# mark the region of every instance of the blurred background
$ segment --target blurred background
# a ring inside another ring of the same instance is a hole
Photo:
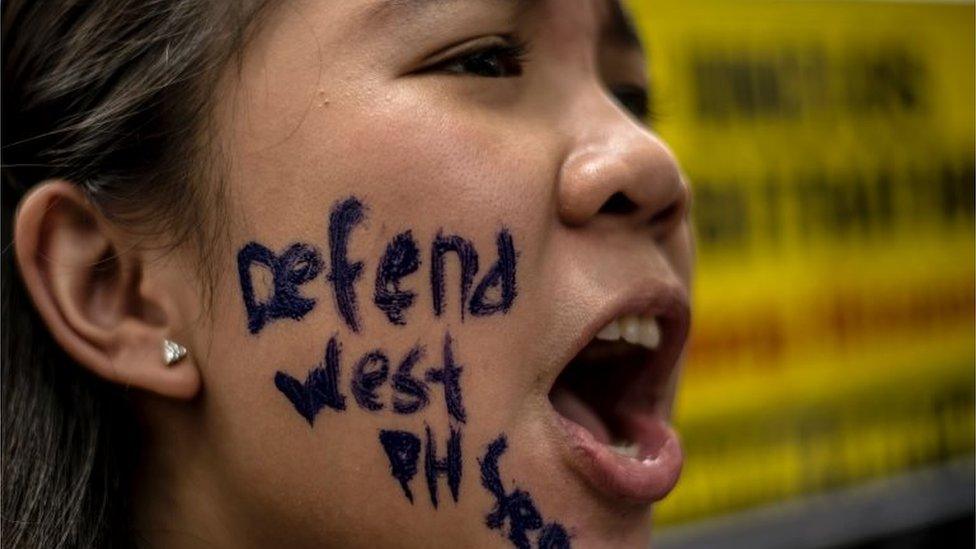
[[[699,246],[693,337],[679,396],[676,421],[686,446],[686,468],[676,491],[656,509],[656,548],[700,547],[879,548],[974,546],[974,274],[974,3],[961,1],[633,0],[628,3],[648,47],[657,114],[651,123],[676,152],[695,190],[694,216]]]

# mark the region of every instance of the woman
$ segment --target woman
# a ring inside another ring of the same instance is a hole
[[[647,546],[651,505],[674,487],[681,465],[680,444],[667,422],[688,327],[692,245],[687,218],[689,191],[670,152],[648,128],[645,63],[637,39],[616,0],[392,0],[253,2],[110,0],[42,2],[8,0],[3,6],[4,229],[8,243],[3,258],[4,536],[12,547],[299,547],[560,547]]]

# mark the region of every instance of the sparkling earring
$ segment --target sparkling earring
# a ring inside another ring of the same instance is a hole
[[[162,349],[164,361],[167,366],[173,365],[183,359],[187,354],[187,349],[181,345],[168,339],[164,339],[162,345]]]

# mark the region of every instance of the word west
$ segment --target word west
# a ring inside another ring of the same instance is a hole
[[[281,319],[300,320],[316,307],[316,300],[303,295],[300,288],[319,277],[327,267],[320,251],[308,243],[293,243],[278,254],[258,242],[248,242],[237,253],[237,264],[249,332],[256,335],[270,322]],[[516,269],[517,255],[511,234],[503,227],[496,236],[497,259],[478,281],[479,255],[471,241],[459,235],[445,235],[439,230],[429,247],[429,279],[434,315],[442,316],[445,306],[445,264],[449,253],[455,255],[460,265],[460,312],[462,321],[466,313],[479,317],[508,312],[516,296]],[[367,207],[354,196],[334,203],[329,216],[328,243],[329,268],[324,278],[331,289],[339,315],[352,332],[359,332],[362,326],[356,286],[366,268],[365,262],[348,258],[349,244],[355,228],[366,219]],[[389,242],[375,266],[373,302],[392,325],[405,325],[407,311],[415,304],[417,293],[409,287],[407,279],[421,268],[421,252],[411,230],[396,234]],[[252,272],[254,265],[269,270],[273,281],[269,296],[260,301],[256,294]]]
[[[394,370],[386,353],[379,348],[361,355],[353,368],[348,388],[356,404],[365,411],[376,412],[388,407],[395,413],[405,415],[413,414],[428,406],[430,399],[430,384],[442,385],[447,412],[452,420],[461,423],[466,422],[466,413],[461,396],[460,377],[463,367],[455,363],[452,336],[447,332],[444,339],[441,365],[427,369],[422,378],[414,375],[414,368],[425,355],[425,347],[419,344],[410,349],[401,359]],[[275,387],[288,398],[297,411],[311,426],[320,412],[327,407],[339,413],[347,409],[347,395],[341,391],[341,347],[335,335],[328,342],[323,360],[309,371],[304,382],[278,370],[274,378]],[[391,389],[389,402],[380,401],[379,390],[388,383]]]

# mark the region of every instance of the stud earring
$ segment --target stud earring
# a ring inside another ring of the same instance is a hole
[[[184,358],[187,354],[187,349],[181,345],[168,339],[164,339],[162,345],[162,349],[164,361],[167,366],[175,364]]]

